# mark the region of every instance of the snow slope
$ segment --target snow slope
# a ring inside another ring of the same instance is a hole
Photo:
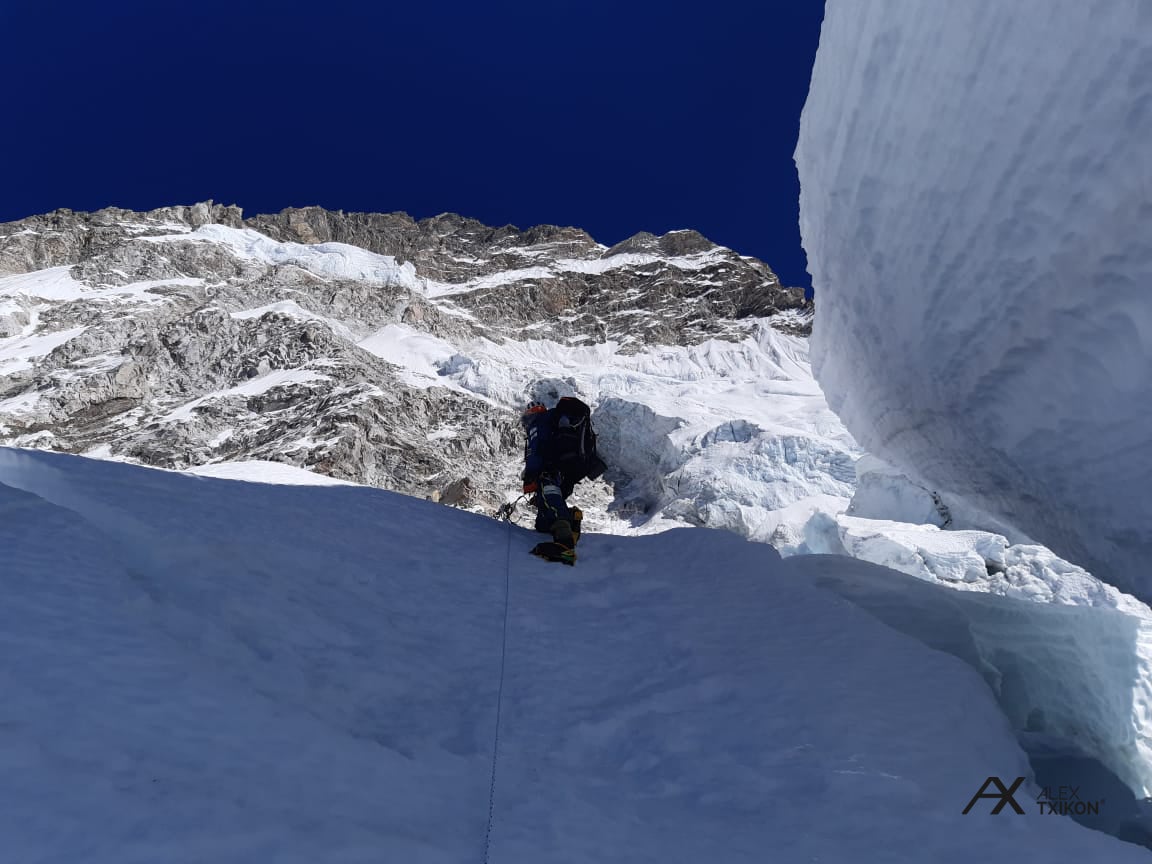
[[[1152,462],[1147,456],[1152,437],[1152,234],[1149,230],[1152,157],[1152,6],[1124,0],[1029,0],[950,3],[945,0],[892,0],[882,3],[829,0],[795,157],[801,180],[801,227],[818,301],[812,363],[831,405],[863,447],[942,492],[949,489],[1123,589],[1151,598]]]
[[[1147,861],[1147,851],[1036,812],[1033,787],[1017,794],[1029,815],[960,815],[987,775],[1025,776],[1026,762],[984,682],[955,658],[925,648],[788,570],[772,549],[722,532],[678,531],[641,539],[587,535],[575,570],[546,565],[524,554],[534,537],[494,521],[370,488],[275,486],[195,477],[48,453],[2,449],[0,455],[1,608],[0,829],[6,861],[460,862],[607,862],[1011,861],[1034,860]],[[846,559],[811,559],[832,577],[864,566]]]

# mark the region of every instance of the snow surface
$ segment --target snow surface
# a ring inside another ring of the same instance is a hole
[[[595,259],[557,259],[544,265],[503,271],[474,278],[462,283],[442,283],[429,280],[426,284],[425,291],[429,297],[441,297],[501,287],[505,285],[530,279],[549,279],[567,273],[600,274],[627,267],[632,268],[655,264],[674,267],[683,270],[700,270],[721,261],[729,251],[724,247],[717,247],[687,256],[666,256],[647,253],[622,253]],[[521,250],[516,250],[517,255],[528,257]]]
[[[652,533],[685,524],[725,527],[747,537],[772,542],[782,553],[829,552],[883,564],[940,584],[1048,604],[1118,609],[1116,599],[1088,574],[1015,534],[1011,542],[986,532],[940,533],[911,524],[942,517],[931,492],[870,456],[852,466],[860,451],[828,407],[809,370],[807,341],[780,334],[761,320],[741,342],[712,341],[693,347],[658,346],[630,355],[618,343],[572,348],[541,341],[450,343],[401,324],[385,326],[357,344],[401,367],[401,376],[413,386],[446,386],[511,409],[531,397],[549,400],[573,392],[593,403],[603,450],[613,468],[615,489],[580,490],[581,504],[600,494],[628,519],[589,520],[589,527],[627,534]],[[1043,667],[1012,661],[1018,685],[997,691],[1016,727],[1063,736],[1139,790],[1148,788],[1152,752],[1144,742],[1143,689],[1152,654],[1136,639],[1127,662],[1139,673],[1129,681],[1102,674],[1092,698],[1071,699],[1036,672]],[[47,348],[54,334],[38,333],[37,291],[64,297],[95,290],[74,282],[64,268],[20,283],[35,289],[10,294],[29,317],[22,333],[0,344],[16,360]],[[275,387],[307,386],[323,376],[304,370],[280,370],[172,408],[167,420],[192,420],[197,407],[215,399],[256,395]],[[197,473],[280,483],[323,483],[328,479],[274,463],[208,466]],[[351,342],[359,338],[338,322],[283,301],[233,314],[240,319],[274,312],[320,321]],[[1014,658],[1023,649],[998,637],[990,640],[974,667],[995,684],[1001,674],[997,657]],[[1087,638],[1100,619],[1094,611],[1073,619],[1075,638]],[[453,438],[459,431],[450,424],[427,433],[430,440]],[[29,408],[37,393],[3,404]],[[860,514],[887,517],[888,521],[850,519]],[[222,429],[215,440],[219,444],[233,432]],[[1124,610],[1142,622],[1144,612]],[[961,512],[950,498],[950,516]]]
[[[209,393],[181,405],[160,418],[160,422],[187,420],[194,418],[195,409],[211,401],[233,397],[249,397],[263,394],[274,388],[330,380],[327,376],[305,369],[279,369],[247,380],[233,387]]]
[[[1039,602],[1017,596],[997,596],[984,591],[956,591],[941,583],[922,580],[858,560],[853,568],[828,571],[826,556],[810,555],[786,559],[791,571],[837,593],[894,628],[962,660],[982,674],[1017,732],[1043,734],[1087,755],[1109,769],[1142,799],[1152,790],[1150,723],[1152,716],[1152,666],[1147,659],[1152,651],[1152,616],[1147,608],[1132,608],[1124,602],[1074,605]],[[1061,784],[1075,784],[1080,777],[1064,773]]]
[[[263,460],[245,460],[204,465],[186,469],[182,473],[197,476],[258,483],[288,485],[329,486],[358,486],[358,484],[324,475],[291,465]]]
[[[119,286],[90,286],[72,278],[70,266],[61,266],[22,274],[0,276],[0,316],[11,316],[23,324],[19,333],[0,338],[0,375],[8,375],[33,369],[35,361],[84,332],[88,327],[81,326],[59,330],[49,330],[41,323],[41,313],[53,304],[83,299],[105,303],[128,304],[164,302],[165,296],[153,289],[172,286],[200,286],[204,281],[197,278],[182,278],[142,281]]]
[[[23,335],[0,340],[0,376],[33,368],[32,360],[45,356],[56,348],[84,332],[88,328],[82,326],[63,330]]]
[[[277,241],[251,229],[239,229],[217,224],[206,224],[190,232],[138,238],[142,242],[213,242],[226,246],[238,258],[265,265],[292,264],[324,278],[372,281],[382,284],[403,286],[415,290],[423,290],[423,281],[417,277],[414,266],[409,262],[399,265],[394,257],[376,254],[355,246],[339,243],[303,244]]]
[[[10,861],[453,862],[488,859],[494,862],[845,861],[1147,861],[1147,851],[1037,811],[1031,784],[1018,794],[1028,816],[960,815],[987,776],[1028,776],[1026,760],[984,682],[962,662],[898,633],[810,582],[811,578],[849,579],[872,568],[843,558],[781,560],[771,548],[722,532],[683,530],[641,539],[586,535],[576,569],[553,567],[525,554],[535,536],[494,521],[378,490],[233,483],[49,453],[0,449],[0,541],[3,545],[0,688],[0,832]]]
[[[953,651],[988,679],[1018,732],[1062,739],[1063,745],[1100,763],[1142,797],[1152,791],[1152,609],[1042,546],[982,530],[941,530],[937,523],[952,514],[903,476],[873,457],[862,457],[858,466],[867,483],[859,487],[846,511],[826,506],[814,510],[797,534],[794,517],[785,536],[772,538],[783,554],[837,554],[891,568],[868,578],[863,593],[848,592],[845,596],[873,611],[894,605],[888,595],[908,591],[905,573],[940,589],[985,595],[985,600],[949,599],[939,593],[914,594],[927,602],[909,608],[910,599],[895,603],[908,614],[902,629],[940,648],[931,623],[943,616],[972,631],[963,651]],[[854,516],[864,510],[881,511],[885,509],[900,520]]]
[[[337,335],[351,342],[356,343],[358,337],[344,324],[336,319],[321,315],[304,308],[294,301],[290,300],[283,300],[262,306],[230,313],[231,318],[241,320],[259,318],[268,313],[272,312],[284,315],[299,320],[310,320],[322,323],[328,327]]]
[[[0,296],[9,297],[26,297],[57,301],[80,299],[89,288],[78,281],[71,278],[71,266],[61,266],[27,273],[0,277]]]
[[[602,449],[616,477],[614,510],[627,518],[594,523],[595,529],[624,534],[658,532],[687,523],[729,528],[745,537],[772,542],[785,555],[828,552],[877,563],[953,588],[1028,601],[1035,605],[1035,630],[1047,631],[1054,616],[1066,626],[1049,641],[1023,642],[991,629],[973,666],[992,682],[1006,676],[1014,685],[998,689],[1018,732],[1030,729],[1063,738],[1111,769],[1141,794],[1152,789],[1152,744],[1149,740],[1148,693],[1152,676],[1152,643],[1129,639],[1123,665],[1112,663],[1122,653],[1118,643],[1083,664],[1072,688],[1053,686],[1042,660],[1057,653],[1056,638],[1087,643],[1120,608],[1136,633],[1152,624],[1149,610],[1017,532],[1011,539],[984,531],[943,532],[922,523],[941,518],[931,494],[871,456],[852,464],[858,450],[826,406],[807,366],[807,342],[763,327],[740,343],[712,342],[692,348],[664,346],[627,356],[613,343],[575,348],[539,341],[496,343],[478,341],[457,346],[400,325],[391,325],[360,345],[408,369],[408,381],[450,386],[512,408],[530,396],[548,400],[572,391],[591,402]],[[1030,608],[1005,602],[1005,615],[1023,632]],[[843,511],[891,515],[887,520],[851,519]],[[595,492],[580,486],[573,499],[586,507]],[[1045,605],[1088,607],[1074,614],[1044,609]],[[1108,674],[1113,667],[1137,670],[1132,677]],[[1030,664],[1018,659],[1031,648],[1039,659]],[[1082,693],[1076,688],[1094,675],[1097,681]]]
[[[981,529],[1004,535],[1014,544],[1036,545],[1035,541],[1017,528],[986,512],[973,507],[972,503],[947,492],[942,494],[917,482],[895,467],[868,453],[856,462],[856,485],[847,514],[866,518],[894,520],[916,524],[933,524],[943,528],[960,529]]]
[[[441,368],[457,351],[449,342],[405,324],[398,323],[385,326],[357,343],[359,347],[401,368],[402,372],[401,378],[409,385],[415,387],[445,386],[449,383],[443,379]]]
[[[839,554],[891,568],[871,575],[862,606],[900,607],[912,623],[899,628],[914,634],[933,633],[925,643],[940,648],[934,620],[945,609],[969,636],[975,655],[953,651],[987,675],[1016,728],[1062,738],[1098,760],[1142,796],[1152,794],[1152,609],[1039,546],[1011,545],[1002,536],[976,531],[942,531],[933,525],[914,525],[820,513],[806,525],[806,552]],[[953,599],[922,593],[890,570],[896,570],[943,589],[960,589]]]
[[[831,405],[863,447],[941,492],[952,491],[1124,589],[1152,598],[1152,458],[1152,292],[1152,239],[1149,191],[1152,186],[1152,6],[1119,0],[1026,0],[953,3],[946,0],[828,1],[796,156],[801,183],[801,229],[818,300],[812,362]]]
[[[798,536],[814,505],[846,507],[854,482],[853,461],[861,452],[829,409],[809,369],[807,339],[781,334],[762,319],[741,342],[711,340],[695,346],[657,346],[627,355],[617,341],[573,348],[542,340],[496,342],[480,339],[454,345],[399,323],[387,326],[359,343],[361,347],[404,369],[404,379],[414,386],[444,386],[516,411],[532,398],[553,404],[560,395],[577,395],[593,406],[600,451],[615,473],[618,502],[645,514],[649,530],[687,523],[728,528],[755,539],[768,540],[787,522],[786,533]],[[621,521],[616,530],[633,532],[634,526]]]
[[[153,293],[151,289],[169,286],[198,286],[203,284],[203,280],[198,278],[177,278],[142,281],[119,286],[93,287],[72,278],[70,266],[61,266],[16,275],[0,276],[0,297],[23,297],[58,302],[81,299],[99,301],[165,302],[164,294]]]

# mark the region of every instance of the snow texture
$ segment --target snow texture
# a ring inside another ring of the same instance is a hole
[[[1152,459],[1147,458],[1152,436],[1152,210],[1152,4],[1124,0],[974,0],[892,0],[882,3],[829,0],[795,157],[801,181],[801,227],[817,299],[812,364],[832,406],[862,446],[931,488],[953,493],[1011,524],[1123,589],[1152,598]]]
[[[941,647],[937,622],[943,615],[953,628],[970,631],[961,650],[952,650],[987,678],[1017,731],[1062,739],[1066,745],[1098,761],[1142,797],[1152,792],[1152,613],[1146,605],[1031,541],[1013,542],[1002,535],[979,530],[944,530],[921,516],[941,518],[930,495],[871,456],[860,460],[861,474],[869,479],[844,513],[825,506],[810,515],[799,537],[780,547],[784,553],[837,554],[883,566],[844,595],[869,610],[903,609],[899,620],[882,619],[935,647]],[[885,510],[902,521],[856,516],[863,509]],[[934,584],[934,592],[927,592],[891,570]],[[865,506],[857,506],[862,490]],[[950,591],[963,595],[950,600]]]
[[[1097,603],[1034,602],[1025,592],[1007,591],[996,597],[988,590],[954,591],[941,582],[914,578],[881,566],[825,571],[823,555],[788,558],[789,567],[876,615],[880,620],[932,647],[955,655],[983,674],[1016,731],[1043,734],[1085,753],[1115,774],[1142,799],[1152,793],[1152,742],[1148,735],[1152,709],[1152,612],[1123,595],[1099,598]],[[890,554],[884,563],[907,570],[906,563]],[[1018,563],[1011,563],[1006,581],[1013,579]]]
[[[217,224],[206,224],[192,231],[171,235],[158,235],[140,238],[144,241],[162,243],[184,242],[219,243],[229,248],[236,257],[262,264],[292,264],[324,278],[370,281],[385,285],[396,285],[422,290],[423,285],[411,263],[398,264],[394,257],[381,255],[344,243],[303,244],[277,241],[251,229],[239,229]]]
[[[417,386],[443,385],[517,411],[531,397],[552,405],[560,395],[577,395],[593,406],[600,451],[613,470],[617,510],[636,510],[641,526],[619,521],[615,531],[651,530],[687,524],[729,529],[753,539],[769,540],[786,524],[790,536],[798,534],[813,507],[842,508],[853,490],[854,460],[861,452],[828,407],[809,369],[807,339],[783,334],[759,321],[739,343],[713,339],[694,346],[657,346],[626,354],[616,341],[574,348],[543,340],[495,342],[479,338],[457,346],[404,325],[389,325],[358,345],[403,368],[406,381]]]
[[[721,246],[703,252],[685,256],[672,256],[643,253],[619,253],[596,259],[580,259],[562,258],[544,265],[516,270],[508,270],[474,278],[459,284],[440,283],[429,281],[426,285],[426,292],[429,297],[444,297],[484,289],[492,289],[527,279],[546,279],[563,273],[601,274],[617,269],[656,264],[667,264],[682,270],[701,270],[723,259],[726,250]]]
[[[852,491],[852,460],[861,452],[829,409],[810,372],[807,341],[773,329],[778,317],[724,319],[738,309],[770,311],[779,284],[764,265],[749,268],[733,253],[689,231],[637,237],[610,250],[577,231],[569,242],[532,247],[511,242],[496,262],[478,257],[447,287],[417,276],[412,264],[346,244],[282,242],[253,230],[206,223],[194,228],[149,219],[144,229],[113,248],[123,261],[91,260],[82,268],[57,267],[0,279],[0,371],[15,374],[0,391],[0,430],[11,444],[129,458],[173,467],[239,457],[284,458],[368,482],[393,483],[419,495],[442,495],[446,484],[469,476],[477,492],[472,506],[490,507],[502,488],[518,488],[518,447],[507,446],[525,399],[578,395],[594,406],[604,452],[619,471],[599,487],[589,510],[594,525],[647,533],[675,525],[721,527],[787,546],[802,536],[803,523],[816,507],[841,506]],[[398,377],[404,400],[438,428],[419,430],[420,442],[447,441],[433,461],[398,434],[403,423],[381,424],[355,410],[356,422],[338,416],[340,388],[363,382],[391,395]],[[154,309],[84,311],[84,299],[164,299],[154,288],[199,288],[168,294],[173,308],[201,302],[204,316],[227,314],[242,325],[244,358],[232,357],[226,339],[205,354],[196,348],[203,324]],[[530,303],[513,300],[532,277],[555,279],[572,304],[509,328],[490,319]],[[322,380],[320,357],[286,374],[305,354],[284,324],[313,321],[332,332],[321,351],[340,352],[344,366]],[[700,332],[725,336],[689,345],[662,345],[685,337],[676,320],[698,312]],[[203,278],[103,287],[103,281],[130,281],[133,273],[196,274]],[[583,306],[582,278],[612,275],[597,291],[610,302]],[[336,423],[345,433],[285,434],[285,428]],[[461,424],[455,415],[470,401],[491,424]],[[583,325],[556,345],[554,324],[578,319]],[[185,350],[164,361],[171,329],[180,331]],[[399,448],[385,459],[370,458],[382,434]],[[495,449],[501,458],[491,477],[476,476],[477,453],[491,466]],[[276,387],[275,398],[247,408],[255,388]],[[429,470],[393,472],[401,453]],[[107,441],[94,419],[111,411]],[[747,295],[715,305],[707,296]],[[659,417],[657,422],[637,429],[631,420]],[[434,415],[443,406],[452,413],[442,425]],[[529,268],[513,266],[526,251]],[[66,330],[62,321],[92,326]],[[802,330],[800,315],[787,318]]]
[[[985,675],[1014,729],[1047,735],[1092,756],[1143,798],[1150,790],[1148,726],[1152,707],[1152,683],[1146,658],[1152,645],[1152,614],[1124,606],[1038,603],[1012,596],[993,596],[983,591],[954,591],[945,586],[865,564],[840,571],[827,571],[823,555],[788,558],[792,571],[872,612],[882,621],[931,647],[951,653]]]
[[[453,862],[494,862],[845,861],[1147,861],[1147,851],[1037,811],[1031,783],[1017,793],[1027,816],[960,815],[987,776],[1028,776],[1027,762],[985,683],[963,663],[888,628],[809,580],[848,580],[873,568],[841,558],[782,561],[771,549],[724,532],[682,530],[640,539],[587,535],[575,570],[547,565],[525,554],[534,536],[488,519],[374,489],[269,485],[208,479],[56,454],[0,449],[1,639],[0,835],[7,860],[111,862]]]
[[[179,278],[143,281],[113,287],[96,287],[87,285],[72,278],[70,266],[60,266],[22,274],[0,276],[0,298],[12,298],[35,299],[58,302],[82,299],[92,301],[117,302],[162,302],[164,298],[161,294],[152,293],[150,289],[175,286],[200,286],[204,281],[198,278]]]
[[[356,486],[356,484],[282,463],[263,460],[248,460],[213,464],[186,469],[183,473],[197,476],[271,484],[326,486]]]
[[[327,377],[304,369],[286,369],[272,371],[248,380],[234,387],[210,393],[184,404],[173,410],[163,419],[167,421],[174,420],[190,420],[194,418],[195,409],[214,400],[236,397],[248,397],[263,394],[275,388],[292,386],[327,380]]]
[[[973,506],[971,502],[946,492],[942,494],[917,482],[900,470],[869,453],[856,461],[856,486],[846,513],[864,518],[892,520],[917,524],[933,524],[946,529],[980,529],[1003,535],[1014,544],[1037,545],[1034,540],[1015,527],[992,515]]]

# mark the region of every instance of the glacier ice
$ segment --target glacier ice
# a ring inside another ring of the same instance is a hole
[[[577,395],[591,405],[601,453],[611,467],[613,490],[603,490],[603,504],[628,520],[597,520],[596,529],[646,533],[685,524],[727,529],[756,540],[771,540],[786,551],[800,542],[803,524],[815,509],[842,509],[853,490],[858,447],[829,408],[810,371],[807,340],[777,332],[766,319],[749,319],[747,335],[739,341],[709,340],[694,346],[653,346],[628,354],[616,342],[574,347],[543,340],[497,342],[476,338],[459,346],[413,334],[401,325],[393,325],[387,336],[403,335],[416,346],[402,357],[385,351],[372,336],[359,344],[393,362],[402,362],[411,382],[423,379],[511,408],[533,399],[551,403],[561,395]]]
[[[1034,540],[1014,526],[974,506],[971,502],[948,493],[943,493],[919,483],[897,468],[870,454],[866,454],[855,462],[856,485],[846,512],[850,515],[864,518],[904,522],[916,525],[929,524],[952,530],[979,529],[1003,535],[1014,544],[1035,544]]]
[[[801,539],[781,548],[784,554],[807,553],[790,560],[829,555],[846,556],[876,567],[847,571],[832,580],[820,563],[796,563],[798,575],[811,577],[902,631],[968,662],[986,678],[1017,732],[1059,740],[1105,766],[1141,797],[1152,790],[1152,609],[1040,545],[981,530],[943,530],[931,521],[913,525],[916,514],[933,515],[931,499],[916,493],[907,478],[870,456],[860,460],[864,506],[857,507],[859,492],[845,513],[826,508],[813,513],[804,525]],[[875,516],[884,509],[895,518],[863,518],[858,511],[867,510]]]
[[[867,558],[860,557],[861,567],[842,571],[829,571],[824,555],[802,555],[786,559],[793,572],[844,597],[898,630],[962,659],[983,674],[1015,730],[1062,739],[1102,763],[1142,797],[1152,793],[1152,740],[1148,732],[1152,710],[1152,611],[1123,594],[1099,594],[1088,590],[1073,602],[1034,600],[1024,592],[1011,592],[1010,578],[1041,581],[1035,574],[1017,572],[999,581],[1000,595],[991,590],[954,590],[942,582],[891,571],[910,569],[910,561],[890,550],[880,566],[867,567]],[[1018,549],[1011,570],[1026,569],[1032,556]]]
[[[795,155],[801,183],[801,228],[817,298],[812,364],[832,406],[862,446],[925,484],[1002,519],[1103,578],[1146,599],[1152,596],[1152,458],[1152,230],[1152,4],[1115,0],[1029,0],[950,3],[945,0],[891,0],[882,4],[829,0]]]

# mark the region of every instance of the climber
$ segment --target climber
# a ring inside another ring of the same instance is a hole
[[[552,535],[552,542],[542,542],[532,549],[532,553],[547,560],[571,565],[576,561],[575,547],[579,538],[582,513],[578,508],[570,508],[566,501],[576,483],[585,478],[596,479],[607,468],[596,452],[596,435],[592,428],[588,405],[574,397],[562,397],[551,410],[538,402],[531,402],[522,415],[521,422],[526,434],[525,449],[525,465],[522,476],[524,494],[531,495],[530,502],[537,510],[535,530]]]

